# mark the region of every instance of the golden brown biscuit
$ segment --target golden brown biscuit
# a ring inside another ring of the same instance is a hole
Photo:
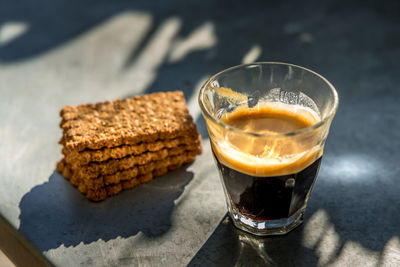
[[[192,146],[198,144],[199,135],[197,134],[190,136],[183,136],[172,139],[157,140],[157,141],[151,143],[147,143],[141,142],[140,144],[132,145],[124,145],[116,147],[110,148],[104,148],[96,150],[87,149],[80,152],[76,150],[72,150],[68,151],[67,149],[63,148],[62,152],[64,155],[67,162],[77,162],[81,165],[85,165],[91,162],[100,162],[105,161],[109,159],[116,159],[125,157],[129,155],[137,155],[141,154],[145,152],[151,152],[158,151],[164,148],[172,148],[184,145]]]
[[[66,162],[74,172],[80,172],[80,176],[95,177],[101,174],[104,175],[115,173],[118,170],[122,170],[130,168],[136,165],[143,165],[149,162],[154,161],[161,160],[169,156],[177,155],[182,153],[185,151],[190,151],[197,152],[197,154],[200,154],[201,150],[200,142],[192,145],[182,145],[177,147],[171,148],[165,148],[158,151],[152,152],[146,152],[139,155],[129,155],[123,158],[117,159],[110,159],[106,161],[100,162],[90,162],[86,165],[80,165],[80,162],[76,161],[68,162],[68,157],[64,157]]]
[[[133,145],[143,142],[152,142],[162,139],[171,139],[176,137],[196,134],[197,130],[192,118],[189,114],[182,91],[175,92],[165,92],[136,96],[128,99],[124,99],[94,104],[84,104],[76,106],[67,106],[62,109],[60,113],[62,119],[60,126],[63,130],[63,137],[60,142],[64,146],[66,150],[74,150],[81,151],[85,149],[100,149],[104,147],[112,147],[124,145]]]
[[[194,161],[197,154],[195,151],[185,151],[184,153],[177,155],[168,157],[162,160],[149,162],[148,164],[142,165],[138,165],[128,169],[124,170],[119,170],[114,173],[107,175],[98,175],[95,177],[87,176],[83,175],[79,172],[74,172],[68,164],[62,159],[57,165],[57,170],[66,178],[72,182],[75,185],[82,183],[86,185],[88,188],[95,189],[103,187],[107,185],[113,184],[117,184],[123,181],[130,180],[138,176],[139,176],[154,172],[160,173],[160,170],[171,169],[170,170],[178,168],[184,164]]]
[[[115,195],[124,190],[132,188],[142,183],[152,180],[154,177],[166,174],[169,170],[173,170],[179,168],[184,164],[192,162],[195,158],[196,154],[184,154],[186,155],[171,156],[167,161],[168,165],[162,165],[165,160],[158,162],[154,162],[147,165],[140,166],[134,177],[130,177],[130,179],[120,180],[116,179],[111,183],[105,183],[106,177],[99,177],[95,179],[87,179],[76,177],[71,177],[72,173],[65,161],[61,160],[57,165],[57,170],[64,175],[64,177],[70,181],[74,186],[78,187],[79,191],[85,195],[89,199],[93,201],[99,201],[103,200],[109,196]]]
[[[60,113],[62,119],[60,126],[64,132],[60,141],[65,158],[57,164],[57,170],[61,173],[88,198],[94,201],[100,201],[109,196],[117,194],[122,190],[131,188],[141,183],[149,181],[154,177],[162,175],[187,163],[194,161],[196,155],[201,154],[201,138],[191,116],[189,115],[185,100],[182,92],[178,91],[137,96],[130,98],[94,104],[86,104],[75,106],[65,106]]]

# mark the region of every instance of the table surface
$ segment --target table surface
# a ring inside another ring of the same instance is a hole
[[[346,2],[328,1],[245,1],[166,1],[23,1],[3,0],[0,4],[0,156],[0,214],[49,261],[58,266],[102,266],[131,265],[198,266],[263,265],[302,266],[327,265],[394,266],[400,264],[400,185],[399,180],[400,116],[400,66],[400,6],[398,1],[386,1],[384,5],[375,5],[373,1]],[[253,238],[235,229],[227,217],[223,193],[210,151],[208,137],[196,100],[200,85],[212,74],[227,67],[256,60],[289,62],[307,67],[323,75],[335,85],[340,96],[340,107],[332,125],[318,179],[313,189],[304,224],[284,237]],[[55,164],[61,157],[60,148],[59,110],[65,105],[116,99],[143,93],[183,89],[191,112],[203,136],[204,153],[192,164],[100,203],[89,202],[55,170]]]

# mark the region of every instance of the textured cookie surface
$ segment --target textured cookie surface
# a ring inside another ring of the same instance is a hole
[[[133,165],[132,167],[125,169],[116,169],[115,172],[104,174],[97,172],[92,173],[88,172],[83,172],[80,168],[75,170],[63,159],[57,165],[57,170],[65,176],[71,179],[90,180],[95,180],[100,178],[104,180],[105,184],[117,183],[121,180],[128,180],[135,176],[145,174],[159,168],[165,168],[169,166],[185,163],[191,162],[194,160],[198,153],[197,151],[184,151],[183,153],[176,155],[171,155],[161,160],[157,160],[149,162],[143,165]],[[95,181],[92,183],[96,183]]]
[[[94,104],[86,104],[75,106],[67,106],[62,109],[60,113],[62,119],[60,126],[63,130],[63,136],[60,142],[66,150],[74,150],[81,151],[85,149],[99,149],[105,147],[113,147],[123,145],[133,145],[142,142],[153,142],[159,139],[173,138],[186,135],[197,133],[197,129],[187,109],[185,100],[182,92],[177,91],[175,92],[163,92],[137,96],[128,99],[124,99]]]
[[[128,169],[134,166],[139,165],[144,165],[150,162],[162,160],[170,156],[179,155],[187,151],[193,154],[200,154],[200,145],[194,146],[183,145],[173,148],[164,148],[158,151],[150,152],[146,152],[139,155],[130,155],[120,159],[110,159],[106,161],[102,162],[91,162],[87,165],[83,165],[75,164],[75,162],[68,162],[66,159],[66,163],[70,166],[73,171],[78,173],[82,176],[89,177],[95,177],[101,175],[106,175],[114,173],[117,171]]]
[[[94,179],[88,179],[84,177],[77,177],[65,161],[61,160],[57,165],[57,170],[76,187],[89,199],[93,201],[101,201],[110,196],[118,194],[120,191],[129,189],[153,179],[154,177],[166,174],[168,171],[176,169],[187,163],[194,161],[196,154],[187,152],[180,155],[168,157],[165,160],[152,162],[146,165],[136,166],[130,169],[115,173],[111,175],[104,176],[100,176]]]
[[[184,97],[182,92],[178,91],[137,96],[130,98],[94,104],[86,104],[75,106],[65,106],[60,113],[62,120],[60,124],[63,134],[60,141],[64,158],[57,165],[57,170],[84,194],[89,200],[99,201],[125,190],[149,181],[156,177],[178,168],[187,163],[193,162],[196,156],[201,153],[201,138],[191,116],[189,115]]]
[[[110,159],[120,159],[126,157],[130,155],[133,156],[133,155],[143,157],[143,153],[160,151],[166,148],[170,149],[185,146],[189,149],[201,149],[201,138],[198,134],[193,136],[184,136],[171,139],[158,140],[154,142],[150,143],[145,143],[141,142],[140,144],[132,145],[124,145],[116,147],[110,148],[105,148],[97,150],[86,150],[79,152],[75,150],[71,151],[66,151],[64,148],[62,152],[64,154],[66,162],[72,165],[87,165],[91,162],[102,162],[106,161]]]

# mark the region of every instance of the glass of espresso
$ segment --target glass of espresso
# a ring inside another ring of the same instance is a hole
[[[237,66],[221,71],[210,78],[202,87],[199,94],[199,104],[206,122],[212,150],[219,172],[226,198],[229,214],[235,226],[254,235],[275,235],[288,233],[302,222],[306,206],[317,175],[330,125],[338,106],[338,95],[333,86],[321,75],[302,67],[285,63],[263,62]]]

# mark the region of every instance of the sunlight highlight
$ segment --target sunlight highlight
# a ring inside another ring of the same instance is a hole
[[[151,37],[149,41],[148,41],[136,60],[132,63],[132,67],[129,68],[122,79],[125,84],[135,84],[135,88],[139,91],[143,91],[155,80],[159,67],[165,62],[173,42],[182,25],[181,19],[177,17],[171,17],[161,23],[156,31]]]
[[[141,68],[145,68],[148,70],[155,70],[161,65],[169,50],[172,42],[181,27],[182,23],[181,19],[175,17],[171,17],[161,24],[159,28],[149,42],[142,52],[135,64]]]
[[[315,251],[318,261],[317,266],[342,266],[344,261],[349,266],[377,266],[377,260],[379,257],[379,252],[373,251],[354,241],[347,241],[343,243],[339,234],[326,211],[322,209],[318,209],[305,223],[302,245],[307,248]],[[393,237],[386,245],[383,253],[382,262],[391,263],[396,256],[396,252],[400,249],[400,243],[398,237]]]
[[[303,245],[308,248],[315,250],[318,257],[318,265],[324,266],[330,262],[334,259],[340,244],[340,237],[336,231],[334,226],[330,221],[329,217],[325,210],[319,208],[306,223],[303,238]]]
[[[338,263],[346,262],[347,266],[378,266],[377,261],[379,257],[379,253],[375,251],[370,250],[366,248],[357,242],[351,241],[347,241],[343,246],[339,254],[336,258],[332,263],[333,266],[342,266]]]
[[[261,56],[262,50],[261,46],[259,45],[255,45],[251,47],[251,48],[246,54],[243,58],[242,61],[243,64],[251,63],[257,61],[257,59]]]
[[[186,39],[177,40],[171,50],[169,57],[169,62],[172,63],[182,60],[185,57],[190,53],[196,51],[210,48],[214,46],[217,42],[217,38],[215,34],[215,29],[214,25],[210,22],[206,22],[198,28],[193,31]]]
[[[7,22],[0,26],[0,46],[2,46],[14,40],[28,31],[29,27],[29,24],[24,22]]]
[[[325,233],[326,228],[330,226],[329,223],[329,217],[325,210],[321,209],[319,209],[306,221],[304,229],[304,233],[303,240],[302,242],[304,246],[311,249],[315,248],[318,244],[320,240]],[[308,234],[311,233],[313,234]]]
[[[382,163],[378,161],[374,158],[370,156],[361,154],[352,154],[348,155],[342,155],[330,160],[324,164],[321,170],[328,175],[340,180],[347,181],[364,180],[369,178],[375,174],[378,169],[382,169]]]
[[[395,236],[389,240],[385,246],[382,253],[380,265],[383,266],[392,266],[390,265],[394,263],[392,262],[398,262],[400,265],[400,241],[399,237]]]

